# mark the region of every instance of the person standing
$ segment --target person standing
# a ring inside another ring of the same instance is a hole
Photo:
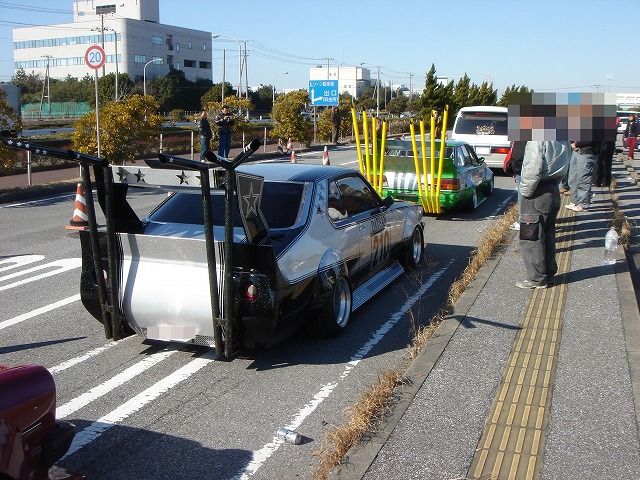
[[[520,199],[521,195],[518,190],[520,181],[522,166],[524,158],[524,153],[527,141],[512,141],[510,150],[504,160],[503,170],[514,177],[515,186],[518,193],[518,204],[520,204]],[[520,224],[517,219],[509,228],[518,231],[520,228]]]
[[[218,127],[218,135],[219,141],[218,156],[225,158],[228,158],[231,146],[231,139],[232,127],[234,123],[233,117],[230,112],[228,107],[226,105],[222,107],[222,113],[216,117],[215,122]]]
[[[199,125],[200,147],[200,160],[203,161],[205,160],[205,154],[210,148],[210,143],[212,136],[212,131],[207,116],[206,110],[203,110],[200,115]]]
[[[628,118],[628,121],[623,136],[626,141],[628,148],[628,157],[630,160],[634,160],[634,154],[637,143],[638,131],[638,125],[637,120],[635,114],[631,113]]]
[[[569,183],[571,198],[571,202],[564,207],[577,212],[582,212],[586,210],[590,207],[592,193],[591,191],[594,172],[597,167],[598,157],[600,150],[600,142],[591,142],[580,141],[572,143],[573,152],[571,156],[569,171]]]
[[[527,289],[546,288],[553,283],[558,268],[555,256],[555,226],[560,204],[559,182],[565,174],[571,153],[571,147],[568,142],[550,141],[530,141],[526,143],[519,186],[520,230],[519,242],[527,278],[516,283],[516,288]]]
[[[337,144],[338,142],[340,126],[340,113],[338,107],[333,106],[331,112],[331,123],[332,127],[331,132],[331,143]]]
[[[615,141],[602,141],[600,152],[598,159],[597,171],[594,176],[594,185],[600,187],[609,187],[611,182],[611,176],[613,156],[615,149]]]

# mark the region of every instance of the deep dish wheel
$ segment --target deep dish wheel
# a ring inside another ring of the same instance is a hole
[[[418,267],[422,262],[424,255],[424,243],[421,229],[416,226],[413,232],[409,243],[405,248],[401,262],[405,268],[414,269]]]
[[[318,313],[314,330],[317,335],[333,337],[338,335],[345,328],[349,321],[352,307],[352,298],[351,289],[348,280],[343,276],[339,276],[336,280],[325,304]]]

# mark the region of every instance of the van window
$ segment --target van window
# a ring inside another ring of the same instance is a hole
[[[508,132],[507,123],[507,114],[496,112],[467,112],[461,114],[458,118],[455,125],[455,134],[481,135],[502,135],[506,136]]]

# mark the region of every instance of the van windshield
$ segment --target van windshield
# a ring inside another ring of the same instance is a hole
[[[455,133],[459,134],[480,135],[507,135],[507,114],[496,112],[468,112],[462,114],[457,120],[455,127]]]

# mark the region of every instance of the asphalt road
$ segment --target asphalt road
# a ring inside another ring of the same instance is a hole
[[[428,263],[417,272],[405,275],[353,315],[349,326],[341,337],[324,341],[300,333],[267,350],[247,352],[229,362],[216,361],[207,349],[145,344],[137,335],[114,343],[104,338],[102,326],[85,311],[79,300],[80,251],[78,238],[64,229],[73,211],[73,195],[64,195],[27,203],[0,205],[0,363],[12,364],[31,363],[43,364],[53,372],[58,388],[58,416],[77,424],[76,441],[60,465],[85,474],[92,479],[227,478],[311,478],[318,459],[313,455],[330,426],[344,421],[344,408],[355,401],[383,370],[402,364],[415,322],[426,322],[444,302],[449,285],[465,267],[482,233],[514,198],[512,178],[497,176],[495,193],[475,211],[425,218]],[[141,216],[161,200],[161,193],[138,193],[130,201]],[[330,152],[332,164],[357,165],[354,148],[341,147]],[[274,436],[279,427],[290,427],[306,437],[301,445],[284,444]],[[299,154],[300,163],[321,163],[321,151]],[[20,256],[25,263],[16,265],[14,257]]]

